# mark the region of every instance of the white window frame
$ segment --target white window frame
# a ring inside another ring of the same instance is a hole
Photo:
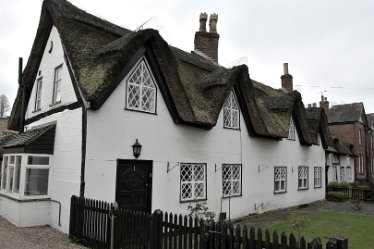
[[[291,117],[290,120],[289,126],[289,130],[287,139],[290,140],[291,140],[295,141],[296,139],[296,128],[295,123],[293,117]]]
[[[346,172],[346,177],[347,175],[346,179],[347,181],[351,181],[352,179],[352,167],[348,166],[347,165]]]
[[[49,186],[49,182],[50,164],[50,158],[49,156],[33,155],[29,155],[26,157],[25,176],[25,184],[24,195],[29,197],[33,197],[48,196]],[[48,169],[48,176],[47,189],[47,193],[45,194],[28,194],[26,193],[27,187],[27,171],[33,169]],[[48,158],[48,165],[46,164],[29,164],[28,162],[30,157],[37,157]]]
[[[15,199],[43,199],[49,197],[48,193],[49,189],[51,156],[47,154],[5,154],[4,159],[2,165],[2,170],[3,174],[6,169],[6,173],[1,175],[1,184],[0,193],[6,196],[11,197]],[[27,188],[26,184],[27,178],[27,169],[48,169],[47,194],[37,195],[29,195],[25,194]],[[48,158],[48,165],[28,165],[28,157],[43,157]],[[9,163],[11,157],[14,157],[14,163],[11,163],[11,168],[14,167],[14,173],[13,182],[14,183],[10,184],[10,172]],[[6,160],[8,160],[8,165],[6,168]],[[19,160],[19,165],[16,164],[17,160]],[[16,190],[18,185],[18,191]],[[16,183],[18,179],[18,184]],[[12,186],[12,189],[9,187]]]
[[[287,167],[285,166],[275,166],[274,169],[274,192],[275,194],[282,193],[286,193],[287,189]],[[282,186],[282,182],[283,184],[283,189]],[[279,172],[278,174],[276,173]],[[278,189],[277,187],[278,185]]]
[[[240,111],[237,99],[233,91],[231,91],[224,104],[223,109],[223,128],[236,129],[236,130],[240,129]]]
[[[1,172],[3,173],[2,175],[0,192],[7,195],[14,196],[19,194],[20,188],[21,176],[20,178],[22,167],[21,169],[22,159],[22,155],[16,154],[11,154],[9,155],[4,155],[3,159],[2,168]]]
[[[298,166],[298,190],[307,190],[309,187],[309,167],[307,166]],[[306,171],[306,175],[304,174]]]
[[[63,63],[55,68],[54,77],[53,88],[52,105],[60,103],[61,101],[62,94],[61,89],[62,80],[61,76],[63,65]]]
[[[340,182],[346,182],[347,181],[346,178],[346,173],[345,168],[346,167],[342,166],[340,168]]]
[[[154,114],[156,113],[157,97],[157,92],[156,81],[151,70],[146,58],[142,58],[136,65],[129,75],[126,81],[126,109],[131,110]],[[143,94],[145,90],[150,91],[152,98],[151,108],[148,110],[145,106],[143,102]],[[133,81],[133,77],[139,70],[143,70],[143,72],[147,72],[149,78],[152,84],[149,86],[144,85],[145,80],[144,79],[144,74],[140,77]],[[139,88],[136,95],[138,100],[138,106],[134,106],[132,103],[133,97],[132,99],[130,95],[131,89]]]
[[[222,167],[222,193],[223,197],[228,197],[241,196],[242,194],[242,165],[240,164],[223,164]],[[237,177],[234,177],[234,173],[235,169],[233,168],[239,169],[239,173]],[[235,192],[234,184],[238,185],[238,188]]]
[[[359,163],[358,168],[359,172],[357,173],[362,174],[364,174],[364,164],[363,155],[360,154],[358,160],[358,165]]]
[[[41,110],[41,100],[42,88],[43,78],[41,77],[37,79],[36,86],[35,99],[34,108],[34,112]]]
[[[192,201],[201,200],[206,200],[207,198],[207,165],[204,163],[180,163],[180,202]],[[203,168],[203,179],[195,179],[195,172],[199,166]],[[184,178],[182,174],[185,172],[184,167],[190,167],[191,169],[191,176],[189,180],[183,179]],[[186,186],[190,186],[191,196],[189,197],[184,197],[183,194],[184,189],[188,187]],[[196,190],[197,186],[200,186],[203,185],[203,192],[202,190],[203,195],[199,196],[196,195]]]
[[[314,167],[314,188],[321,188],[322,186],[322,167],[316,167],[318,166]]]

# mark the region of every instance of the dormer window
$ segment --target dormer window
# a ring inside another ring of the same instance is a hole
[[[62,65],[61,65],[55,68],[54,80],[53,91],[53,93],[52,104],[56,104],[61,102],[61,85],[62,81],[61,77],[62,71]]]
[[[34,111],[39,111],[41,108],[41,96],[42,82],[42,78],[40,78],[37,80],[36,89],[35,98]]]
[[[295,140],[295,131],[296,129],[293,118],[291,116],[290,121],[289,130],[288,137],[287,139],[291,140]]]
[[[155,113],[156,111],[156,90],[155,81],[153,76],[145,60],[143,58],[131,74],[127,81],[127,97],[126,108],[131,110],[142,111],[142,112]]]
[[[239,113],[240,115],[239,108],[235,95],[232,90],[231,91],[223,106],[223,116],[224,128],[239,129]]]

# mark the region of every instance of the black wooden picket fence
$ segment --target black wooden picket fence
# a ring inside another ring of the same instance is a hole
[[[254,228],[245,226],[242,227],[238,225],[234,226],[225,222],[204,221],[204,220],[160,211],[156,211],[152,214],[148,214],[129,210],[119,209],[115,209],[113,205],[106,202],[72,196],[71,201],[69,236],[72,240],[89,247],[94,248],[117,249],[121,248],[126,249],[322,249],[323,247],[319,238],[314,239],[311,243],[307,243],[303,237],[298,242],[293,234],[288,237],[284,232],[279,236],[277,232],[271,234],[267,229],[264,233],[260,228],[256,232]],[[327,244],[325,249],[348,249],[348,244],[347,239],[337,238],[331,238]]]

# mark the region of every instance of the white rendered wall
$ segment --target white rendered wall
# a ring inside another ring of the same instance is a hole
[[[61,220],[61,226],[58,225],[59,205],[54,202],[30,202],[24,203],[11,201],[2,196],[2,215],[7,218],[16,225],[25,226],[30,226],[40,224],[47,224],[55,228],[67,233],[69,227],[70,199],[72,195],[79,195],[80,184],[81,162],[82,128],[82,108],[72,110],[65,110],[40,119],[32,123],[25,126],[25,130],[47,123],[57,121],[55,134],[54,153],[50,159],[49,183],[48,190],[48,197],[61,203],[62,205]],[[55,27],[53,27],[45,50],[42,59],[39,69],[43,78],[41,110],[33,113],[34,109],[35,95],[35,82],[29,102],[26,115],[26,119],[47,111],[53,108],[64,106],[76,102],[77,100],[67,67],[65,63],[63,51],[59,35]],[[54,73],[55,68],[63,63],[62,72],[61,103],[51,106],[52,101]],[[11,213],[13,209],[17,210],[20,221],[13,218]],[[50,41],[53,41],[53,49],[51,54],[48,52]],[[34,222],[42,219],[43,222]]]
[[[30,118],[39,114],[47,111],[51,109],[76,102],[77,100],[67,67],[64,58],[64,53],[60,37],[56,28],[53,26],[45,49],[42,58],[38,71],[38,74],[35,80],[28,104],[27,103],[26,119]],[[54,105],[52,105],[54,79],[55,68],[62,65],[61,78],[62,78],[61,91],[61,103]],[[34,112],[35,101],[36,93],[36,82],[41,76],[42,78],[41,107],[42,110]],[[51,42],[53,43],[53,48],[51,53],[47,52],[49,51]]]
[[[50,203],[50,209],[51,217],[49,225],[62,231],[67,233],[69,226],[70,204],[70,199],[72,195],[79,195],[81,166],[81,152],[82,130],[82,112],[81,108],[73,110],[67,110],[49,116],[32,123],[27,126],[36,126],[53,121],[57,122],[56,128],[54,149],[54,153],[51,157],[49,177],[49,183],[48,192],[50,199],[59,201],[62,205],[61,220],[61,228],[58,224],[58,203]]]
[[[26,227],[35,226],[50,225],[50,201],[25,202],[20,202],[6,198],[7,197],[0,196],[0,202],[3,207],[0,211],[1,216],[2,216],[17,227]]]
[[[323,199],[325,194],[324,177],[325,153],[322,146],[301,146],[297,136],[295,142],[284,139],[281,141],[249,137],[242,115],[240,120],[241,130],[223,129],[222,112],[216,126],[210,130],[199,129],[181,125],[175,125],[158,90],[157,95],[157,115],[125,110],[125,101],[126,79],[124,79],[100,109],[99,111],[88,111],[86,176],[86,197],[113,202],[115,198],[115,192],[117,159],[134,159],[131,146],[137,138],[143,146],[139,160],[153,160],[152,210],[158,209],[180,213],[187,213],[187,206],[191,203],[180,203],[180,168],[177,162],[207,163],[207,201],[209,209],[217,214],[221,211],[222,181],[222,173],[221,168],[223,163],[242,164],[242,196],[231,198],[231,218],[235,218],[246,214],[293,206]],[[281,194],[274,194],[274,166],[287,166],[287,193]],[[298,191],[297,180],[297,169],[300,165],[309,166],[309,190]],[[322,167],[322,188],[314,189],[313,180],[314,166]],[[222,211],[228,213],[229,200],[225,198],[222,202]],[[167,168],[168,164],[175,167],[167,174]]]
[[[329,167],[327,175],[328,175],[328,182],[354,182],[355,180],[354,158],[352,156],[346,155],[338,155],[339,164],[335,164],[336,170],[336,178],[334,175],[335,173],[333,169],[334,164],[333,163],[333,152],[332,154],[331,152],[327,154],[326,159],[326,163]],[[345,176],[344,180],[341,177],[341,169],[344,168]],[[351,169],[350,174],[347,170],[348,166]]]

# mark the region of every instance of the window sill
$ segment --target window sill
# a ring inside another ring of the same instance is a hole
[[[41,108],[38,109],[31,112],[33,113],[36,113],[41,111]]]
[[[314,189],[318,189],[322,188],[322,186],[314,186]]]
[[[231,127],[227,127],[223,126],[224,129],[233,130],[235,130],[240,131],[240,127],[238,128]]]
[[[298,191],[304,191],[309,189],[309,187],[305,188],[298,188]]]
[[[238,197],[242,197],[242,194],[237,194],[237,195],[223,196],[222,199],[226,199]]]
[[[61,101],[60,101],[53,103],[49,105],[49,107],[53,107],[58,105],[61,104]]]
[[[142,111],[144,110],[131,109],[126,107],[124,110],[129,111],[137,112],[141,113],[145,113],[155,115],[157,115],[156,109],[154,112]]]
[[[286,189],[285,191],[274,191],[275,196],[276,195],[281,194],[286,194],[287,193]]]
[[[203,198],[199,199],[192,199],[184,200],[180,200],[180,203],[189,203],[187,202],[193,203],[202,201],[206,201],[208,199],[206,198]]]
[[[0,195],[0,196],[14,201],[21,202],[26,202],[43,201],[50,200],[49,196],[48,195],[32,196],[28,196],[20,197],[19,194],[13,194],[1,192]]]

